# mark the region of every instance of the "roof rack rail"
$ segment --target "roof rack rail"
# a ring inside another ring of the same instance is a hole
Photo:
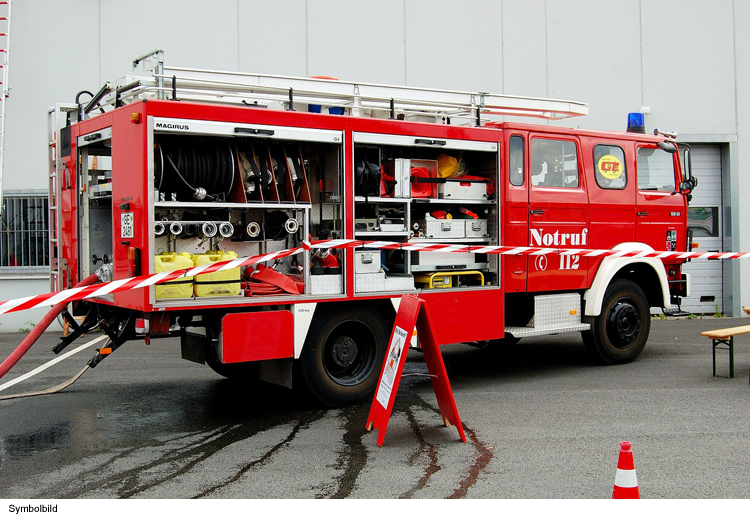
[[[144,98],[258,106],[289,110],[309,109],[308,105],[341,109],[337,112],[350,115],[450,123],[454,120],[462,120],[468,125],[481,126],[494,115],[505,115],[519,117],[534,117],[552,120],[587,115],[588,105],[580,102],[542,98],[501,95],[482,92],[457,91],[356,82],[325,78],[312,78],[206,70],[202,69],[163,66],[163,51],[155,50],[133,61],[133,73],[103,87],[97,95],[99,99],[86,107],[86,114],[96,109],[104,111]]]

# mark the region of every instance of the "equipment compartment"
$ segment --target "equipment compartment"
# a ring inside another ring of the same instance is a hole
[[[354,233],[357,238],[432,243],[463,244],[499,244],[497,222],[499,217],[495,191],[499,170],[497,143],[460,140],[384,135],[354,132],[355,175],[355,198]],[[370,277],[369,282],[358,276],[357,292],[374,291],[384,287],[388,290],[397,285],[388,282],[397,275],[410,278],[404,284],[421,288],[433,288],[420,278],[422,273],[449,270],[472,271],[470,276],[481,276],[481,280],[474,279],[456,280],[462,286],[478,287],[498,284],[500,262],[498,256],[470,253],[393,250],[382,262],[384,277]],[[372,181],[367,185],[363,184],[365,162],[370,164]]]
[[[150,265],[152,270],[159,254],[184,252],[193,256],[194,266],[284,250],[302,245],[302,241],[343,237],[343,209],[341,197],[343,177],[342,132],[276,127],[257,127],[239,123],[225,123],[155,118],[153,148],[153,206]],[[152,303],[168,307],[221,301],[232,303],[252,302],[271,296],[343,294],[343,262],[337,250],[313,250],[294,256],[253,265],[195,277],[192,294],[163,294],[152,294]],[[336,278],[318,278],[319,275],[336,275]],[[190,130],[190,134],[175,131]]]

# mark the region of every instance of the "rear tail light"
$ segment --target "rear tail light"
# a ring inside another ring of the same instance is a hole
[[[145,318],[137,318],[135,321],[135,333],[139,335],[145,335],[149,333],[149,320]]]
[[[141,275],[141,254],[140,249],[132,247],[128,247],[128,277],[135,277]]]

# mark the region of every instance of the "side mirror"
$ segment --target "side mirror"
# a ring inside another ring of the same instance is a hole
[[[692,175],[692,166],[691,149],[689,144],[681,143],[679,145],[683,150],[683,176],[684,178],[680,185],[680,191],[684,194],[689,194],[691,190],[697,187],[698,181],[696,177]]]
[[[664,141],[657,144],[664,151],[669,153],[673,153],[677,152],[677,147],[674,143],[666,141]]]

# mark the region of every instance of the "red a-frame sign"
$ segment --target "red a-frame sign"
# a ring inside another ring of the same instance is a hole
[[[366,426],[367,430],[378,429],[377,445],[382,447],[388,423],[391,414],[414,328],[416,326],[426,363],[443,421],[446,426],[456,425],[461,441],[466,442],[465,436],[437,341],[434,335],[426,303],[415,295],[404,295],[401,300],[388,347],[377,390],[372,403]]]

